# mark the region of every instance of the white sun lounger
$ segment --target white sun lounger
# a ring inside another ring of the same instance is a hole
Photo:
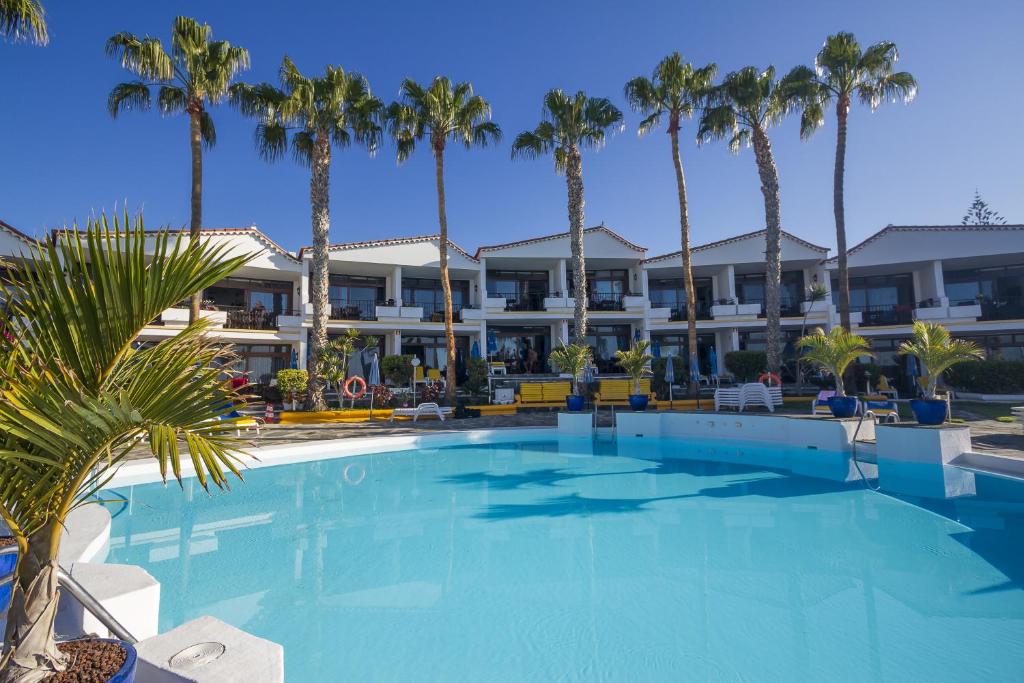
[[[452,408],[448,407],[441,408],[437,403],[430,402],[420,404],[415,408],[395,408],[392,413],[389,422],[394,420],[397,417],[412,417],[414,424],[419,417],[425,415],[433,415],[443,422],[446,415],[452,414]]]
[[[742,411],[748,406],[760,405],[766,407],[770,412],[774,412],[774,407],[775,403],[769,390],[764,384],[758,383],[749,383],[743,385],[740,389],[739,409]],[[778,396],[779,405],[781,403],[781,389]]]
[[[716,389],[714,394],[715,410],[716,412],[724,407],[741,409],[740,396],[741,389],[738,387],[720,388]]]

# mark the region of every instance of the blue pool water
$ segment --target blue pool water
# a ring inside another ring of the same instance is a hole
[[[284,646],[288,681],[1020,681],[1024,671],[1024,492],[1005,480],[978,478],[977,496],[950,501],[906,501],[852,484],[792,476],[766,466],[717,463],[723,445],[643,440],[623,444],[585,441],[464,445],[336,459],[253,470],[230,493],[208,496],[197,486],[143,485],[117,490],[131,502],[115,506],[110,561],[141,564],[161,582],[161,631],[207,613]],[[773,463],[793,454],[764,447],[729,444],[733,458]]]

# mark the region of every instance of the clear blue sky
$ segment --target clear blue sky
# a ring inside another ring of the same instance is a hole
[[[32,235],[127,201],[130,209],[143,208],[148,226],[188,224],[189,161],[186,118],[131,112],[111,121],[104,105],[111,86],[129,76],[103,52],[105,38],[120,29],[167,39],[173,15],[186,14],[213,25],[214,35],[249,48],[253,63],[244,80],[273,80],[284,53],[310,74],[330,62],[366,74],[375,93],[390,102],[404,76],[426,81],[438,73],[469,81],[491,102],[506,139],[495,149],[450,152],[446,167],[451,238],[467,248],[566,230],[565,185],[549,160],[509,161],[510,139],[539,120],[542,93],[553,87],[610,97],[625,110],[621,87],[632,76],[649,73],[658,60],[675,49],[695,63],[717,62],[721,73],[747,65],[775,65],[780,72],[811,60],[828,33],[852,30],[864,45],[886,38],[898,42],[902,67],[916,75],[920,94],[910,106],[887,104],[873,114],[858,105],[851,116],[847,173],[847,226],[852,243],[889,224],[958,223],[976,188],[1010,222],[1024,222],[1024,139],[1019,133],[1024,101],[1024,2],[786,2],[646,2],[637,7],[620,2],[428,2],[352,3],[327,0],[288,3],[259,1],[167,2],[46,0],[52,42],[45,48],[0,43],[0,125],[5,132],[0,159],[0,218]],[[224,105],[213,111],[220,139],[205,161],[205,223],[212,227],[257,225],[290,250],[309,243],[308,171],[288,159],[268,165],[253,152],[252,123]],[[657,253],[678,249],[677,207],[666,135],[635,136],[638,115],[627,112],[627,129],[584,158],[587,224],[604,223]],[[437,232],[432,164],[426,148],[400,168],[388,144],[373,159],[356,147],[335,155],[331,182],[332,240],[337,242]],[[684,128],[684,156],[696,244],[764,227],[763,207],[751,150],[732,156],[721,142],[698,148],[692,141],[695,123]],[[781,179],[783,225],[812,242],[834,246],[831,187],[835,129],[831,111],[827,125],[809,142],[800,142],[795,119],[771,131]]]

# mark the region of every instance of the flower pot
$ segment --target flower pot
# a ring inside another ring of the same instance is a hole
[[[14,571],[17,563],[18,554],[19,550],[17,544],[11,544],[0,547],[0,614],[4,613],[8,607],[13,593]]]
[[[84,638],[73,641],[66,641],[63,645],[73,644],[77,645],[98,642],[115,644],[121,648],[126,654],[125,660],[119,669],[108,678],[104,679],[104,683],[133,683],[136,677],[137,659],[137,653],[135,647],[129,643],[115,638],[106,639],[96,638]],[[71,654],[71,662],[75,661],[75,657],[83,657],[86,653],[80,650],[76,653]],[[88,680],[100,680],[91,678]]]
[[[914,399],[910,401],[911,408],[919,424],[926,425],[940,425],[944,423],[947,415],[947,405],[946,401],[939,399]]]
[[[642,411],[646,410],[649,401],[649,397],[645,395],[629,395],[628,398],[629,404],[633,411]]]
[[[571,412],[578,412],[583,410],[584,406],[584,397],[579,395],[567,395],[565,401],[566,399],[567,410]]]
[[[841,418],[847,418],[852,417],[856,414],[857,406],[857,398],[849,396],[834,396],[829,398],[829,406],[834,417]]]

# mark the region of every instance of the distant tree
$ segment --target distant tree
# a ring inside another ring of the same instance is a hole
[[[45,45],[48,41],[48,35],[44,9],[38,0],[0,0],[0,36],[15,42],[25,40],[37,45]]]
[[[976,190],[973,202],[971,203],[967,212],[962,219],[961,224],[965,226],[970,225],[1006,225],[1006,219],[1001,215],[990,208],[987,202],[982,199],[979,192]]]

